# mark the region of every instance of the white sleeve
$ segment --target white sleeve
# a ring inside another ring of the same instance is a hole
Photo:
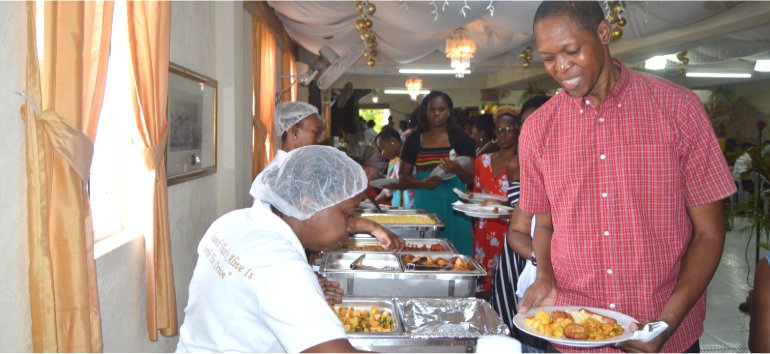
[[[276,276],[269,277],[268,281],[263,282],[259,295],[260,310],[264,321],[287,352],[300,352],[308,348],[321,343],[340,338],[347,338],[344,329],[324,297],[316,276],[308,264],[302,260],[292,260],[270,268],[275,271]]]

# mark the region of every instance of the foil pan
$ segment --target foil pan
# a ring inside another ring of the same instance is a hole
[[[471,298],[421,298],[403,299],[395,298],[395,302],[399,311],[399,315],[404,332],[409,333],[410,337],[423,339],[444,338],[466,339],[475,338],[486,335],[510,335],[510,329],[505,325],[489,303],[481,299]]]

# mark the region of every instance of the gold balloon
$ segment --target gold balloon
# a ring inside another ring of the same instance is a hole
[[[369,59],[367,63],[369,65],[367,66],[373,67],[375,64],[375,60],[373,59]]]
[[[378,54],[379,53],[375,50],[371,50],[371,54],[370,52],[371,57],[376,57]]]
[[[685,68],[679,68],[678,71],[678,75],[681,76],[685,76],[687,71],[686,70]]]
[[[689,64],[689,58],[686,57],[682,59],[681,62],[685,65]]]
[[[529,68],[530,67],[530,63],[527,61],[526,61],[521,65],[525,68]]]
[[[618,25],[621,26],[621,27],[626,25],[627,24],[627,20],[624,18],[620,18],[618,21]]]
[[[372,15],[374,14],[376,10],[376,6],[375,5],[371,3],[367,3],[367,5],[366,10],[368,15]]]
[[[623,33],[622,29],[618,27],[614,27],[612,30],[611,34],[613,39],[619,39],[622,37]]]

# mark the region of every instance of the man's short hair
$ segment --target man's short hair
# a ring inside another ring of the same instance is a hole
[[[543,1],[538,8],[535,14],[533,25],[539,21],[544,19],[562,16],[566,16],[572,20],[578,27],[587,31],[594,32],[604,18],[604,13],[599,3],[595,1]]]

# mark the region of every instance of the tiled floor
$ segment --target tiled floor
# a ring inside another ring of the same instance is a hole
[[[707,290],[707,311],[704,333],[700,339],[700,347],[702,352],[748,352],[748,342],[749,316],[739,311],[737,306],[745,300],[748,291],[753,283],[753,271],[755,267],[755,244],[754,239],[745,234],[741,234],[737,230],[741,228],[741,220],[737,219],[734,229],[727,232],[725,247],[722,259],[714,277]],[[760,256],[764,256],[764,251],[760,251]]]

